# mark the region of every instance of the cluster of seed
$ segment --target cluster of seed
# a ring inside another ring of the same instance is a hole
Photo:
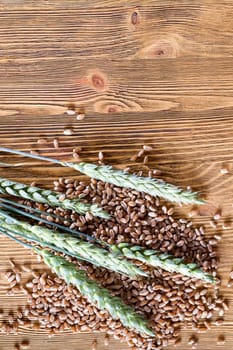
[[[92,179],[89,184],[75,180],[59,178],[59,181],[55,181],[55,190],[63,192],[69,197],[75,197],[82,196],[83,200],[91,201],[102,207],[111,214],[112,218],[109,220],[102,220],[95,218],[89,213],[84,216],[79,216],[74,213],[71,216],[67,211],[56,209],[55,213],[62,217],[61,224],[66,219],[72,218],[73,222],[72,227],[84,232],[92,233],[96,237],[109,243],[129,242],[133,244],[138,244],[150,248],[170,253],[177,257],[185,257],[187,262],[196,262],[204,269],[208,271],[215,270],[217,266],[216,252],[214,248],[218,241],[214,238],[209,241],[205,240],[203,227],[193,228],[191,222],[185,219],[175,220],[173,216],[173,208],[168,209],[165,205],[161,205],[160,200],[149,195],[125,188],[117,187],[113,185]],[[54,211],[43,206],[48,213]]]
[[[198,333],[206,332],[213,325],[222,325],[224,312],[228,309],[228,305],[219,294],[219,282],[214,288],[179,274],[174,274],[158,269],[148,268],[150,278],[131,279],[105,269],[96,267],[84,262],[77,262],[77,267],[85,270],[89,276],[111,290],[112,294],[119,296],[149,320],[152,328],[157,335],[153,342],[123,327],[119,321],[112,320],[107,312],[98,310],[95,306],[91,304],[72,286],[67,286],[63,280],[46,272],[34,275],[24,288],[28,294],[28,306],[23,310],[21,322],[32,322],[34,327],[48,328],[51,335],[67,330],[74,332],[87,331],[104,332],[122,340],[126,340],[133,349],[150,350],[163,348],[172,343],[176,345],[180,344],[180,327],[189,327]],[[89,183],[60,178],[55,184],[55,190],[60,191],[70,198],[82,195],[83,199],[98,204],[111,214],[111,220],[105,220],[93,217],[90,213],[81,216],[59,208],[53,209],[41,204],[36,205],[47,212],[47,219],[56,221],[94,236],[109,243],[122,242],[128,242],[170,253],[177,257],[184,257],[187,262],[196,262],[206,271],[215,273],[217,266],[215,246],[218,240],[214,239],[207,241],[204,237],[204,231],[202,227],[198,228],[193,227],[191,222],[185,219],[175,220],[173,210],[160,203],[159,199],[146,194],[97,181],[92,179]],[[194,349],[198,343],[197,336],[188,340]],[[53,213],[59,215],[57,219],[49,215]]]

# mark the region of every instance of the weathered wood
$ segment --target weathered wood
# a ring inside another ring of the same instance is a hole
[[[233,50],[232,1],[177,1],[152,1],[148,2],[101,0],[89,2],[84,0],[52,1],[16,1],[2,0],[0,7],[0,145],[25,150],[38,150],[40,154],[71,161],[73,148],[82,147],[82,160],[97,161],[98,151],[103,151],[106,163],[122,168],[129,165],[133,171],[138,169],[149,170],[141,163],[134,163],[129,159],[145,144],[153,146],[153,151],[149,152],[149,167],[159,169],[163,179],[183,187],[189,186],[201,192],[208,202],[193,219],[196,225],[204,225],[208,236],[217,232],[223,236],[219,244],[220,267],[219,272],[222,278],[222,293],[229,301],[230,309],[226,314],[224,325],[199,336],[199,350],[217,350],[216,339],[220,333],[226,336],[225,350],[232,350],[233,343],[232,289],[226,286],[232,263],[233,226],[223,230],[223,223],[232,221],[233,175],[233,69]],[[0,153],[0,162],[23,163],[19,168],[0,168],[1,176],[28,183],[36,181],[39,185],[52,188],[52,181],[60,176],[71,177],[80,175],[72,170],[41,162]],[[45,332],[21,328],[19,337],[11,336],[0,336],[0,349],[11,350],[14,343],[28,336],[33,350],[39,350],[43,345],[52,350],[65,343],[66,350],[75,349],[89,350],[93,339],[98,338],[98,349],[104,349],[102,334],[65,334],[48,339]],[[31,262],[36,269],[40,266],[36,259],[15,243],[0,237],[0,307],[7,312],[26,302],[22,296],[5,296],[7,285],[2,274],[9,267],[7,257],[13,257],[18,263]],[[85,113],[85,118],[79,121],[65,113],[69,105]],[[223,211],[216,232],[210,225],[210,219],[217,208]],[[175,208],[177,216],[187,217],[191,207],[184,206]],[[110,349],[126,350],[127,346],[111,338]],[[182,344],[176,349],[186,349],[189,331],[183,331]],[[63,135],[64,127],[72,128],[74,134],[70,136]],[[52,144],[55,137],[59,140],[60,148],[56,150]],[[39,138],[47,139],[43,145],[37,142]],[[229,170],[226,174],[221,173],[222,168]]]

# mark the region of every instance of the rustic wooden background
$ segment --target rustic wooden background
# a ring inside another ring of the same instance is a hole
[[[207,333],[200,335],[199,349],[224,349],[229,350],[233,349],[233,297],[231,288],[225,287],[232,267],[233,228],[222,230],[222,224],[232,219],[233,187],[233,25],[233,1],[157,1],[66,0],[42,1],[0,0],[0,145],[8,147],[38,151],[43,155],[55,156],[70,161],[73,147],[83,147],[83,159],[95,162],[99,151],[104,151],[106,163],[118,165],[131,164],[130,159],[144,143],[153,146],[148,166],[161,170],[164,179],[184,187],[189,186],[202,192],[209,202],[193,220],[206,226],[206,235],[213,235],[216,231],[224,237],[219,244],[220,266],[219,272],[222,277],[222,292],[229,301],[230,308],[225,317],[225,324],[220,328],[215,327]],[[102,334],[63,335],[48,339],[45,333],[22,328],[19,336],[0,336],[0,350],[13,350],[13,343],[30,337],[31,349],[36,350],[46,347],[51,350],[61,346],[65,349],[89,350],[93,339],[98,338],[98,350],[104,349]],[[60,176],[78,176],[70,170],[35,161],[25,161],[25,166],[17,168],[1,168],[1,176],[29,183],[35,179],[39,185],[52,186],[52,180]],[[30,255],[9,240],[1,238],[0,271],[1,275],[0,296],[0,306],[6,312],[25,302],[23,297],[10,297],[5,295],[7,285],[2,274],[9,267],[7,257],[14,257],[16,262],[31,261],[37,264]],[[222,217],[216,230],[210,227],[209,221],[216,207],[222,210]],[[85,114],[85,119],[81,121],[64,113],[70,105]],[[111,338],[110,349],[124,350],[128,347]],[[187,349],[188,332],[184,330],[182,344],[177,349]],[[223,347],[216,344],[218,334],[226,335],[226,343]],[[186,216],[191,207],[177,208],[177,215]],[[70,136],[63,136],[64,127],[71,127],[75,133]],[[1,154],[0,161],[14,161],[18,159]],[[53,137],[59,139],[60,150],[53,149]],[[44,138],[48,141],[42,145],[37,143],[38,138]],[[221,173],[222,168],[229,170],[226,174]]]

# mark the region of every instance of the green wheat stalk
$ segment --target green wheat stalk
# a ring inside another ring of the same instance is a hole
[[[209,283],[215,283],[215,280],[213,276],[201,270],[197,264],[193,263],[186,264],[182,258],[176,258],[171,255],[159,252],[159,251],[144,248],[140,246],[133,246],[127,243],[118,243],[120,244],[110,245],[111,249],[115,254],[126,257],[130,259],[136,259],[146,264],[150,265],[154,267],[159,267],[167,271],[172,272],[180,273],[185,276],[202,280]]]
[[[88,261],[95,265],[107,268],[112,271],[120,273],[131,277],[135,277],[139,275],[144,276],[148,275],[131,262],[125,259],[120,259],[114,254],[92,243],[85,241],[66,233],[61,233],[36,225],[32,225],[24,221],[18,220],[3,211],[0,211],[0,227],[16,232],[20,235],[28,240],[32,240],[40,244],[46,245],[57,251],[63,251],[68,255]]]
[[[52,162],[66,167],[70,167],[92,178],[113,184],[117,186],[129,188],[144,192],[154,196],[158,196],[173,202],[188,204],[202,204],[206,202],[199,198],[197,192],[195,192],[184,190],[174,185],[167,183],[160,179],[153,179],[149,177],[141,177],[131,174],[115,169],[110,166],[100,165],[90,164],[92,163],[81,162],[78,164],[70,162],[66,162],[60,161],[56,159],[35,155],[25,152],[10,149],[2,147],[0,147],[0,151],[3,151],[28,157]]]
[[[86,214],[84,213],[89,212],[96,216],[101,217],[107,219],[111,218],[109,214],[94,204],[84,203],[77,199],[67,199],[61,200],[61,194],[57,192],[49,190],[42,189],[34,186],[31,186],[13,181],[2,178],[0,178],[0,193],[7,194],[29,200],[35,201],[41,203],[47,204],[54,207],[57,206],[61,207],[65,209],[73,210],[80,214]]]

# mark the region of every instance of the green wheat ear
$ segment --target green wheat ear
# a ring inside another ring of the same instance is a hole
[[[65,252],[66,254],[89,262],[94,265],[103,267],[115,272],[126,275],[130,277],[143,276],[147,276],[147,274],[130,261],[126,259],[122,259],[107,250],[96,245],[90,242],[85,241],[66,233],[62,233],[37,225],[32,225],[24,221],[18,220],[0,210],[0,226],[5,229],[9,230],[24,238],[52,248],[54,250]]]
[[[112,296],[108,290],[102,287],[95,282],[88,278],[87,274],[83,271],[78,271],[73,263],[68,262],[64,257],[57,256],[46,250],[40,250],[36,249],[36,252],[42,256],[46,264],[60,277],[64,279],[67,284],[72,284],[79,290],[82,295],[86,297],[88,301],[96,305],[100,310],[107,310],[114,320],[120,320],[123,325],[128,328],[133,329],[139,333],[148,335],[154,337],[154,333],[149,329],[147,321],[140,315],[135,312],[133,308],[128,305],[124,304],[120,298]]]
[[[110,166],[100,165],[99,166],[94,164],[83,162],[78,164],[70,162],[64,162],[59,160],[38,155],[34,155],[27,152],[20,151],[2,147],[0,147],[0,151],[2,151],[25,156],[31,158],[47,161],[77,170],[82,173],[95,179],[110,183],[111,183],[117,186],[129,188],[144,192],[154,196],[158,196],[173,202],[187,204],[202,204],[206,202],[198,197],[198,193],[190,191],[184,190],[174,185],[167,183],[160,179],[154,179],[147,177],[140,177],[132,174],[126,173],[120,170],[115,169]]]
[[[75,199],[68,199],[60,200],[61,194],[57,192],[49,190],[45,190],[34,186],[30,186],[20,183],[2,178],[0,178],[0,193],[7,194],[29,200],[35,201],[39,203],[44,203],[54,207],[55,206],[61,207],[65,209],[73,210],[80,214],[84,214],[87,212],[91,212],[95,216],[101,217],[107,219],[111,218],[109,214],[94,204],[84,203],[79,200]]]
[[[193,263],[185,264],[182,258],[176,258],[171,255],[159,252],[159,251],[144,248],[140,246],[134,246],[127,243],[118,243],[120,244],[110,245],[113,252],[118,255],[124,256],[131,259],[136,259],[142,262],[155,267],[159,267],[167,271],[172,272],[180,273],[185,276],[189,276],[190,277],[199,279],[209,283],[216,283],[215,278],[211,275],[203,271],[199,268],[197,264]]]
[[[190,191],[186,191],[174,185],[167,183],[162,180],[158,179],[153,179],[149,177],[141,177],[118,170],[115,169],[110,166],[100,166],[93,164],[82,162],[78,164],[64,162],[63,165],[71,167],[93,178],[106,182],[111,183],[117,186],[129,188],[144,192],[149,194],[153,196],[158,196],[173,202],[188,204],[203,204],[204,202],[202,199],[198,198],[198,193]]]

